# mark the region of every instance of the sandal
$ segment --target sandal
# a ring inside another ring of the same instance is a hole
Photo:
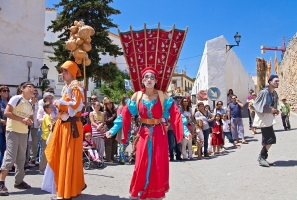
[[[243,144],[249,144],[249,143],[245,141],[243,142],[241,143]]]

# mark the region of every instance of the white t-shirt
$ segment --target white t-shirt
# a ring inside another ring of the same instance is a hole
[[[227,128],[229,128],[230,120],[226,119],[228,120],[223,121],[225,120],[222,120],[223,124],[223,132],[229,132],[231,131]]]
[[[13,108],[12,113],[17,116],[24,118],[29,118],[32,114],[33,116],[33,111],[32,104],[21,95],[15,95],[9,100],[8,104],[12,106]],[[13,131],[19,133],[28,134],[28,126],[19,121],[17,121],[9,118],[8,117],[7,122],[6,130],[11,131]],[[17,105],[18,101],[20,103]]]
[[[197,141],[199,139],[198,136],[199,135],[201,140],[205,140],[204,139],[203,131],[200,129],[196,129],[197,137]]]

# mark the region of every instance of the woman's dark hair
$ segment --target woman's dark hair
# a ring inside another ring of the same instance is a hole
[[[126,99],[130,98],[126,95],[123,95],[122,99],[121,100],[121,105],[124,106],[126,105]]]
[[[10,92],[9,88],[7,87],[9,86],[4,85],[2,86],[0,86],[0,92],[6,89],[7,90]],[[10,98],[10,97],[8,94],[7,101],[8,102]],[[0,94],[0,99],[3,99],[1,96]]]
[[[181,103],[182,111],[190,111],[190,108],[189,103],[185,109],[184,103],[184,100],[187,100],[188,103],[188,99],[185,97],[183,97]]]
[[[104,111],[110,112],[114,112],[115,111],[115,107],[113,102],[109,100],[110,101],[106,101],[104,104]],[[112,105],[112,107],[110,111],[107,106],[110,102]]]
[[[229,89],[227,96],[230,95],[230,90],[232,93],[231,94],[233,95],[233,90],[231,89]]]
[[[207,106],[209,111],[210,111],[210,106],[209,105],[205,105],[204,108],[204,110]]]
[[[196,107],[194,111],[195,114],[198,110],[198,107]]]
[[[216,104],[216,106],[220,106],[217,104],[221,103],[223,106],[223,102],[222,101],[218,101]]]
[[[216,116],[219,116],[220,118],[219,122],[221,126],[223,123],[222,122],[222,118],[221,114],[217,113],[215,116],[214,120],[216,121]]]

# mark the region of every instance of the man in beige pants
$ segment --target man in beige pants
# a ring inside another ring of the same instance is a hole
[[[23,94],[14,96],[10,99],[5,110],[4,114],[7,118],[6,135],[6,139],[7,147],[4,156],[3,162],[1,167],[0,182],[0,196],[8,196],[9,194],[7,189],[5,186],[5,179],[9,171],[15,163],[16,165],[15,182],[14,187],[20,189],[29,189],[32,187],[23,181],[25,175],[24,170],[24,166],[26,158],[26,154],[28,133],[28,126],[33,125],[33,110],[32,105],[29,101],[32,96],[34,92],[34,85],[29,82],[25,82],[20,85],[20,88]]]

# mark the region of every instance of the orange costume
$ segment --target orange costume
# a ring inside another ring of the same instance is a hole
[[[86,187],[84,179],[82,160],[82,152],[83,148],[82,144],[83,140],[83,127],[80,118],[83,105],[84,96],[83,95],[83,90],[78,80],[73,80],[69,85],[65,85],[62,91],[62,98],[58,100],[59,104],[57,107],[59,111],[58,119],[56,123],[51,137],[46,147],[45,154],[49,165],[53,171],[57,195],[57,198],[70,199],[68,198],[75,197],[80,194],[82,190]],[[74,79],[76,79],[76,76],[81,76],[80,70],[75,62],[67,61],[60,67],[69,71]]]

